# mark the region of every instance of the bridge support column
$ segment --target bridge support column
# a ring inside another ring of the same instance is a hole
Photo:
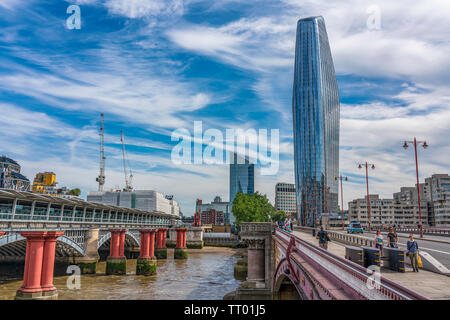
[[[168,229],[158,229],[156,233],[156,246],[155,255],[157,259],[167,259],[166,234],[167,230]]]
[[[110,256],[107,257],[106,270],[106,275],[122,275],[126,274],[126,259],[124,254],[125,234],[127,231],[127,229],[110,229],[111,235],[110,252]]]
[[[274,253],[272,236],[274,229],[274,224],[265,222],[253,222],[249,223],[242,223],[240,235],[242,240],[248,245],[248,272],[246,281],[241,284],[234,294],[234,299],[239,300],[249,300],[272,299],[272,286],[274,271]]]
[[[174,253],[174,259],[187,259],[186,240],[186,236],[187,228],[178,228],[176,229],[177,233],[177,238],[176,247]]]
[[[86,242],[86,248],[84,257],[73,257],[73,263],[79,266],[82,274],[96,274],[96,267],[99,259],[98,248],[99,233],[99,229],[89,229],[87,233]]]
[[[156,259],[154,253],[155,234],[155,230],[149,229],[141,229],[140,232],[141,236],[140,251],[140,255],[137,260],[136,271],[136,275],[152,275],[156,273],[156,266],[157,268]]]
[[[186,244],[187,248],[194,249],[202,249],[203,247],[203,229],[200,227],[190,227],[187,231],[186,240]]]
[[[21,232],[20,234],[27,239],[24,275],[23,283],[16,293],[15,300],[57,299],[58,295],[57,291],[53,284],[53,279],[56,243],[56,239],[64,234],[64,232],[32,231],[34,232]]]

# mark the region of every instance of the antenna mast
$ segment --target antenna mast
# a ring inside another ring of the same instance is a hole
[[[128,159],[125,148],[125,144],[123,130],[121,130],[121,141],[122,145],[123,161],[124,170],[125,178],[125,187],[124,191],[132,191],[133,189],[132,184],[132,180],[133,176],[130,167],[130,174],[128,175],[127,165]]]
[[[103,187],[105,183],[105,159],[106,159],[104,155],[104,115],[103,113],[99,116],[101,116],[101,120],[100,133],[99,132],[100,138],[100,171],[99,176],[95,179],[98,183],[98,191],[103,191]]]

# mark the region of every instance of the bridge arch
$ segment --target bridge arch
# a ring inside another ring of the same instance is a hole
[[[11,233],[0,238],[0,256],[11,256],[24,257],[26,252],[26,239],[18,233]],[[55,253],[56,257],[80,257],[85,255],[85,248],[74,241],[70,238],[66,236],[62,236],[57,239]]]
[[[319,294],[310,276],[294,261],[290,261],[284,257],[280,261],[274,274],[273,289],[275,297],[281,300],[311,300],[320,299]]]
[[[140,247],[140,236],[136,235],[129,231],[128,230],[125,234],[125,247]],[[100,249],[107,250],[110,246],[111,233],[107,232],[99,239],[97,247],[100,251]]]

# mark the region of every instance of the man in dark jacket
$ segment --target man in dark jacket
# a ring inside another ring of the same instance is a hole
[[[324,249],[327,250],[328,246],[328,241],[330,241],[329,236],[327,232],[323,230],[323,227],[320,227],[320,231],[318,232],[316,237],[319,241],[319,246]]]

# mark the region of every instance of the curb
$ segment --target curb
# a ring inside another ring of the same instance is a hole
[[[439,243],[450,244],[450,241],[446,240],[442,240],[426,238],[424,237],[425,238],[416,237],[416,235],[414,235],[415,239],[418,240],[434,242]],[[403,234],[397,233],[398,237],[405,238],[409,238],[409,236]],[[382,232],[383,235],[387,235],[387,231],[386,233]]]

